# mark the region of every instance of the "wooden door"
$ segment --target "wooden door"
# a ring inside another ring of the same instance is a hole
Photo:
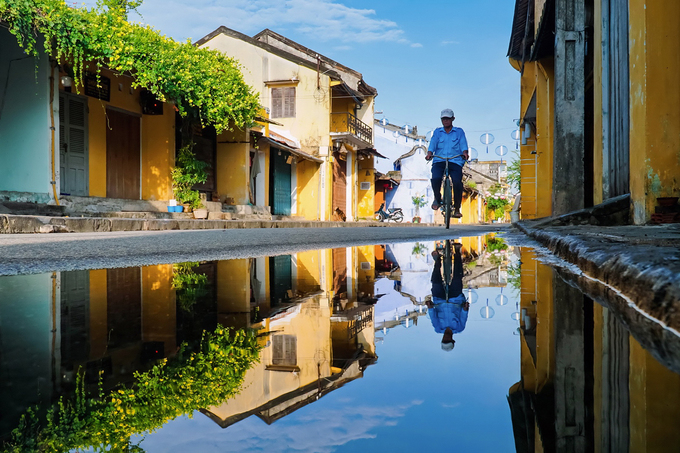
[[[603,182],[605,199],[629,193],[629,138],[630,120],[629,111],[630,107],[629,100],[630,83],[629,78],[629,2],[625,0],[604,0],[603,5],[603,20],[607,38],[603,58],[603,78],[605,78],[605,89],[603,93],[603,106],[605,117],[603,122],[604,130],[604,167]]]
[[[332,214],[339,208],[343,213],[347,214],[346,211],[347,206],[346,202],[347,194],[346,168],[347,166],[346,157],[337,152],[333,152],[333,181],[332,204]]]
[[[141,341],[141,268],[107,269],[107,326],[109,334],[109,348],[120,348]]]
[[[140,199],[140,117],[111,109],[107,109],[107,115],[108,123],[106,140],[107,144],[107,198]]]

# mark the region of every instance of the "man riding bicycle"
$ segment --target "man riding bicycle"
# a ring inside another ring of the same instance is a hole
[[[436,156],[451,158],[458,155],[451,162],[456,165],[449,165],[449,172],[452,182],[454,195],[453,199],[454,203],[452,218],[462,218],[460,210],[463,189],[462,176],[463,165],[468,158],[468,146],[465,134],[461,128],[453,127],[454,114],[451,109],[443,109],[440,116],[443,127],[435,129],[431,138],[425,159],[429,161],[433,159],[431,183],[435,198],[431,206],[432,210],[438,210],[442,203],[441,192],[441,186],[446,165],[446,161]]]

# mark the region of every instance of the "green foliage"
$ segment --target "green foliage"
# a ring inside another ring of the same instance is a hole
[[[415,217],[419,217],[420,213],[419,211],[421,207],[427,206],[426,205],[425,196],[423,195],[415,195],[417,196],[412,196],[412,203],[414,204],[415,210]]]
[[[487,239],[487,250],[490,252],[503,251],[508,249],[508,246],[502,238],[493,237],[489,236]]]
[[[518,293],[521,289],[521,266],[519,262],[515,262],[507,265],[507,280],[508,284],[512,287],[514,291]]]
[[[417,241],[412,250],[412,255],[417,256],[424,256],[427,250],[425,244],[418,242]]]
[[[100,382],[98,396],[88,396],[85,391],[83,374],[79,374],[75,396],[68,400],[62,398],[53,408],[49,409],[42,427],[35,409],[29,409],[22,419],[19,427],[13,431],[11,445],[4,451],[13,453],[44,452],[63,452],[91,448],[97,452],[117,452],[144,451],[137,445],[130,444],[130,436],[154,431],[170,420],[182,415],[191,414],[197,409],[210,407],[221,403],[237,394],[242,384],[246,372],[258,359],[260,349],[254,331],[236,331],[220,326],[212,333],[205,332],[197,351],[189,352],[185,343],[170,362],[166,358],[146,373],[135,372],[135,385],[131,387],[122,387],[105,396]]]
[[[471,180],[466,181],[465,184],[467,187],[473,190],[477,189],[477,185],[474,181],[470,179]]]
[[[504,193],[500,185],[496,184],[487,191],[486,206],[487,215],[493,213],[495,219],[500,219],[504,217],[506,211],[510,209],[510,202]]]
[[[415,195],[417,196],[412,196],[412,201],[415,207],[418,208],[424,207],[427,204],[424,195]]]
[[[208,279],[205,274],[198,274],[192,269],[200,264],[197,262],[186,262],[184,263],[178,263],[173,265],[173,274],[172,287],[175,289],[177,302],[180,308],[184,311],[189,312],[198,299],[206,294],[206,286]]]
[[[209,167],[208,163],[198,160],[192,150],[194,143],[189,143],[178,151],[176,161],[176,165],[171,171],[171,176],[173,183],[173,191],[175,199],[180,203],[189,203],[193,209],[199,209],[202,205],[199,191],[191,188],[198,183],[205,183],[208,175],[205,169]]]
[[[521,192],[521,174],[520,155],[516,150],[512,150],[515,155],[515,159],[508,165],[507,174],[507,183],[517,188],[517,190]]]
[[[244,81],[238,62],[217,51],[198,48],[187,42],[179,43],[150,27],[128,22],[127,13],[141,5],[141,0],[99,0],[95,8],[69,6],[62,0],[0,0],[0,21],[6,22],[10,31],[17,39],[18,44],[29,54],[38,56],[36,37],[43,37],[45,52],[60,63],[71,64],[76,90],[81,85],[85,71],[90,70],[99,75],[104,66],[116,72],[134,75],[133,87],[145,87],[162,101],[174,103],[181,115],[199,119],[204,126],[213,125],[218,133],[233,126],[248,126],[252,124],[259,107],[258,95]]]

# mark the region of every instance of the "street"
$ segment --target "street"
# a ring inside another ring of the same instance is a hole
[[[430,240],[480,235],[485,233],[503,231],[510,227],[506,224],[488,225],[466,225],[454,226],[448,231],[441,227],[337,228],[291,228],[161,231],[101,233],[33,234],[0,235],[0,275],[11,275],[44,272],[137,266],[183,262],[280,255],[311,249],[344,247],[348,246],[412,241],[426,239]]]

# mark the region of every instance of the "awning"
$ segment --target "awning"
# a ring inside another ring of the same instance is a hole
[[[324,163],[323,159],[321,159],[306,153],[283,142],[275,140],[269,137],[262,136],[258,141],[258,143],[266,143],[279,149],[281,149],[299,157],[308,160],[319,163]]]
[[[365,149],[360,149],[356,152],[359,154],[363,154],[367,156],[373,156],[385,159],[387,159],[386,157],[381,154],[376,150],[373,148],[363,148]]]

